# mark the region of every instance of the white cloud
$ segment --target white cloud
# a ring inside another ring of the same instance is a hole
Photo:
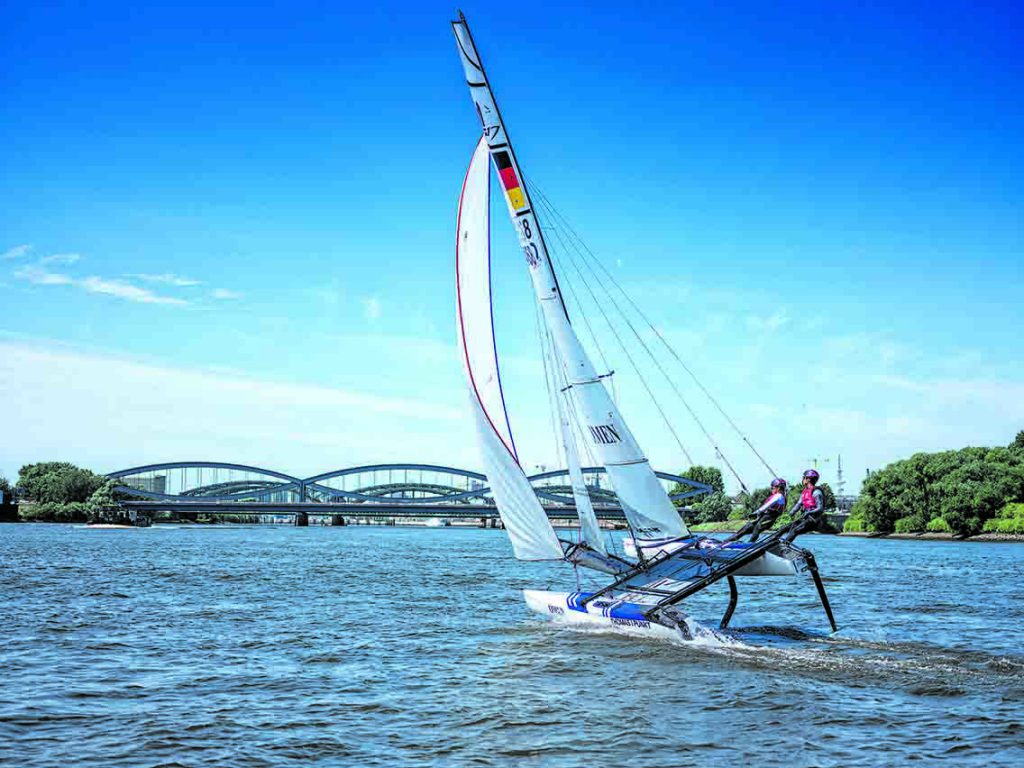
[[[60,457],[103,471],[165,460],[209,459],[235,461],[304,475],[348,465],[386,461],[417,461],[427,457],[457,466],[478,467],[472,428],[465,410],[444,402],[292,382],[275,381],[201,369],[189,369],[35,341],[0,339],[0,402],[4,403],[5,433],[20,435],[18,441],[0,442],[0,468],[10,474],[25,462]]]
[[[51,272],[37,265],[31,265],[19,269],[14,272],[14,276],[37,285],[70,285],[75,281],[72,277],[66,274]]]
[[[119,298],[138,303],[159,304],[183,306],[190,302],[179,298],[156,294],[148,289],[119,280],[113,280],[92,276],[74,282],[88,292],[113,296]]]
[[[57,253],[40,258],[38,262],[40,264],[57,264],[70,265],[78,262],[81,258],[80,254],[74,253]]]
[[[10,260],[20,258],[27,254],[31,250],[32,246],[28,244],[23,244],[15,246],[0,254],[0,260]]]
[[[202,281],[169,273],[152,274],[148,273],[129,274],[128,277],[147,282],[157,283],[181,287],[189,287],[201,285]]]
[[[182,306],[190,303],[182,299],[157,294],[147,289],[119,280],[112,280],[94,276],[83,278],[77,278],[67,274],[49,271],[40,264],[26,266],[14,272],[14,276],[36,285],[53,286],[73,286],[90,293],[108,295],[137,303],[158,304]]]
[[[372,296],[361,299],[365,318],[372,322],[378,320],[382,314],[382,305],[380,299],[376,296]]]
[[[211,297],[218,300],[235,300],[243,298],[244,294],[224,288],[217,288],[210,293]]]

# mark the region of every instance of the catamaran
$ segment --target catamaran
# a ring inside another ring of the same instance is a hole
[[[457,331],[481,453],[493,498],[517,559],[565,562],[612,577],[608,585],[590,592],[523,590],[526,603],[533,611],[572,623],[605,625],[623,630],[684,639],[692,638],[696,627],[682,607],[683,600],[721,581],[729,583],[729,601],[719,627],[727,628],[738,601],[737,577],[788,576],[809,571],[833,631],[837,628],[813,554],[784,539],[784,527],[755,542],[726,541],[690,532],[627,424],[574,329],[531,194],[520,167],[478,51],[463,13],[452,25],[463,68],[482,131],[463,182],[457,212],[456,273]],[[493,317],[490,245],[490,164],[494,169],[527,265],[543,329],[542,353],[558,387],[555,402],[557,428],[579,520],[578,540],[560,540],[521,465],[503,394]],[[622,556],[608,550],[584,479],[577,435],[587,438],[586,448],[604,467],[632,534]]]

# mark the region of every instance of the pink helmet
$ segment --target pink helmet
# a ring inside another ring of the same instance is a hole
[[[772,481],[770,485],[770,489],[780,489],[785,491],[787,485],[786,481],[782,478],[775,477]]]
[[[812,480],[812,482],[816,484],[820,477],[819,473],[814,469],[807,469],[803,474],[803,478]]]

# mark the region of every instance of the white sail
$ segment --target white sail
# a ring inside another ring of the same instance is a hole
[[[572,423],[573,405],[570,399],[571,393],[564,383],[564,376],[559,376],[555,360],[556,380],[559,390],[555,397],[562,444],[564,451],[574,500],[580,523],[581,539],[591,548],[606,556],[607,551],[585,481],[580,462],[578,450]]]
[[[525,560],[562,560],[563,551],[544,510],[519,464],[505,408],[495,343],[491,305],[490,250],[489,237],[489,175],[488,148],[482,139],[473,154],[460,197],[456,252],[457,298],[457,329],[485,471],[498,509],[517,558]]]
[[[647,540],[679,538],[689,532],[597,374],[569,321],[558,284],[527,188],[517,162],[481,61],[464,19],[452,24],[470,91],[483,128],[483,135],[498,173],[511,218],[527,261],[534,289],[579,408],[596,456],[606,468],[610,480],[636,537]]]

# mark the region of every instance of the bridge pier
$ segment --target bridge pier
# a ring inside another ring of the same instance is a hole
[[[309,514],[303,511],[301,511],[296,513],[295,520],[295,526],[302,527],[309,527]]]
[[[331,526],[346,526],[347,522],[344,516],[337,514],[331,516]]]

